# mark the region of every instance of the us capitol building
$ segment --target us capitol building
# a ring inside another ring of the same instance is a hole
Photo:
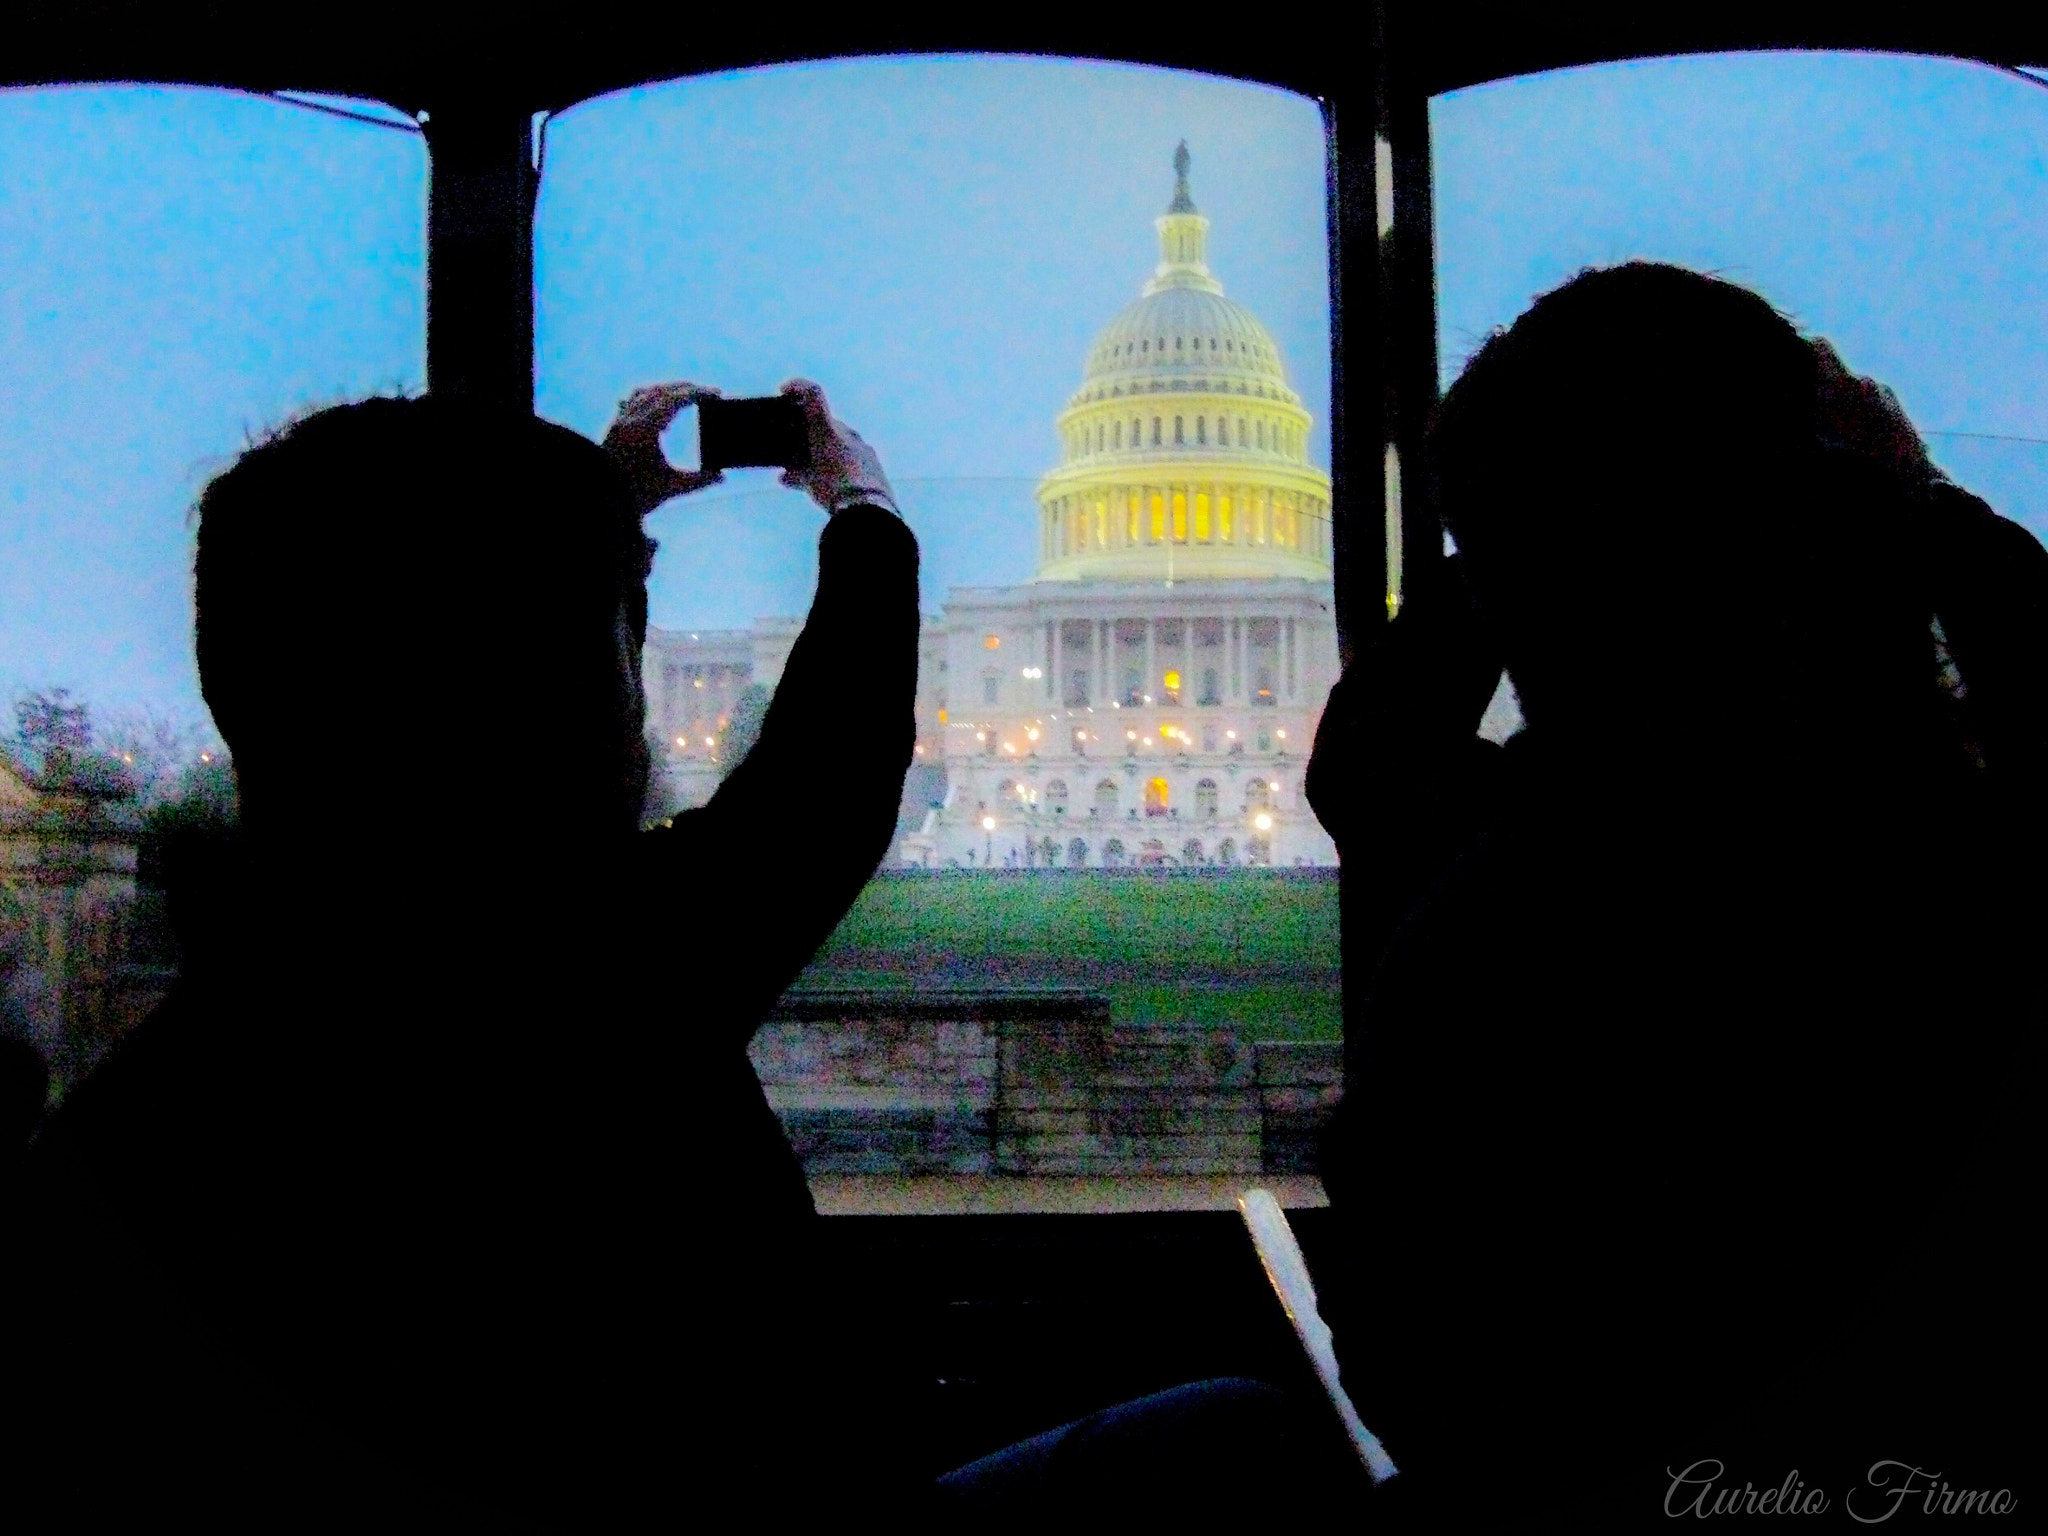
[[[1209,223],[1190,198],[1186,145],[1175,154],[1176,195],[1157,225],[1162,259],[1140,294],[1098,337],[1057,426],[1062,458],[1038,485],[1039,570],[1022,586],[951,588],[941,614],[922,622],[915,759],[897,858],[907,866],[1334,865],[1337,852],[1303,799],[1302,776],[1321,709],[1337,676],[1329,528],[1331,480],[1305,457],[1310,424],[1269,333],[1251,312],[1229,299],[1205,260]],[[778,678],[801,622],[776,618],[744,631],[649,631],[645,658],[650,716],[671,743],[670,776],[685,804],[703,803],[720,779],[716,747],[742,689]]]

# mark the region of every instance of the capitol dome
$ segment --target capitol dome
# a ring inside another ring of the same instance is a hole
[[[1156,221],[1162,258],[1138,299],[1111,321],[1089,350],[1081,385],[1058,420],[1063,460],[1039,485],[1042,536],[1039,580],[1287,576],[1328,578],[1330,478],[1305,457],[1311,419],[1286,381],[1285,366],[1271,335],[1250,310],[1228,298],[1205,262],[1209,221],[1195,208],[1188,185],[1189,157],[1184,143],[1175,155],[1176,192],[1167,213]]]

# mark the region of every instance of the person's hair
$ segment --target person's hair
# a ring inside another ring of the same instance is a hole
[[[1763,298],[1736,285],[1671,266],[1636,262],[1582,273],[1542,297],[1509,328],[1492,334],[1471,358],[1439,406],[1430,436],[1430,463],[1445,524],[1476,566],[1494,565],[1496,551],[1523,571],[1580,561],[1585,553],[1664,537],[1679,506],[1693,507],[1765,470],[1778,472],[1801,445],[1815,442],[1816,363],[1812,349]]]
[[[1595,718],[1623,708],[1647,720],[1667,695],[1691,708],[1770,695],[1780,679],[1821,665],[1812,658],[1859,624],[1896,628],[1867,604],[1902,601],[1892,527],[1902,478],[1835,438],[1821,400],[1821,361],[1816,348],[1758,294],[1715,278],[1667,265],[1638,262],[1578,274],[1482,345],[1443,399],[1429,435],[1429,467],[1439,507],[1533,725],[1548,711]]]
[[[195,581],[197,657],[203,694],[237,757],[303,741],[325,719],[336,742],[379,730],[404,730],[493,699],[490,669],[467,664],[488,637],[514,668],[552,657],[571,669],[602,656],[622,600],[638,641],[645,636],[645,579],[651,554],[622,478],[602,449],[569,430],[516,414],[431,398],[369,400],[318,411],[259,443],[207,486],[199,500]],[[533,693],[545,698],[551,682],[545,674],[528,678]]]

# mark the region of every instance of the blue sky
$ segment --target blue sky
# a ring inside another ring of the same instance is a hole
[[[1093,335],[1131,298],[1156,257],[1151,221],[1169,196],[1172,145],[1187,137],[1218,275],[1273,328],[1318,425],[1313,454],[1327,464],[1328,364],[1320,118],[1313,103],[1259,87],[1121,66],[960,59],[862,61],[720,77],[586,102],[551,123],[538,232],[540,410],[593,435],[632,385],[681,375],[751,394],[807,372],[882,451],[926,548],[928,606],[951,584],[1011,581],[1030,574],[1035,525],[1030,486],[1055,453],[1051,428]],[[190,501],[251,433],[309,406],[422,382],[425,158],[419,138],[233,93],[128,87],[0,93],[0,691],[62,683],[109,708],[149,703],[197,714],[189,635]],[[2002,510],[2048,532],[2048,446],[1992,438],[2048,438],[2048,90],[1973,65],[1892,58],[1755,55],[1573,70],[1461,92],[1436,104],[1438,240],[1446,373],[1486,332],[1582,265],[1644,255],[1709,267],[1753,286],[1897,391],[1924,429],[1991,436],[1930,438],[1943,465]],[[809,591],[817,514],[759,472],[657,515],[656,622],[704,628],[800,609]]]

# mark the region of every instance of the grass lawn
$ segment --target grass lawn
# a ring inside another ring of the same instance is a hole
[[[1334,871],[946,871],[879,874],[799,982],[810,986],[1085,986],[1109,994],[1117,1022],[1231,1025],[1257,1039],[1336,1039],[1341,1033],[1339,1001],[1338,888]]]

